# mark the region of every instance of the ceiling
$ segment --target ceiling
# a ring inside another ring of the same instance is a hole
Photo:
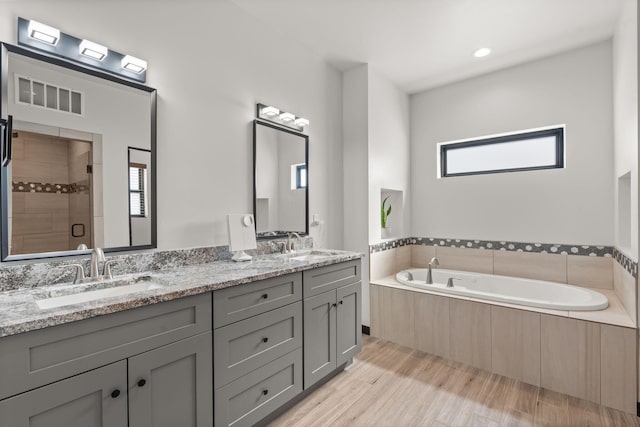
[[[267,0],[232,0],[235,4],[264,22],[273,29],[273,33],[265,36],[265,41],[276,44],[282,48],[294,48],[301,43],[341,70],[345,70],[365,62],[409,94],[610,38],[613,33],[621,8],[621,2],[634,0]],[[473,52],[480,47],[490,47],[493,52],[487,58],[473,58]]]

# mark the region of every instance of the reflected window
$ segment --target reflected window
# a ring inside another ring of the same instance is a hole
[[[300,189],[308,187],[307,186],[307,169],[306,164],[300,164],[302,165],[297,165],[296,170],[296,189]]]
[[[130,205],[130,216],[135,217],[146,217],[147,213],[145,199],[146,199],[147,165],[138,163],[130,163],[129,168],[129,183]]]

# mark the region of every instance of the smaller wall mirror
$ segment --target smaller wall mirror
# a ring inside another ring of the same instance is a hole
[[[258,238],[266,239],[285,236],[292,231],[301,235],[308,234],[308,136],[294,131],[276,126],[256,119],[253,126],[254,134],[254,213]]]

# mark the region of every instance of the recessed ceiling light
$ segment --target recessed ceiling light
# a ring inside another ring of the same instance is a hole
[[[474,52],[474,56],[477,58],[485,57],[489,55],[491,53],[491,49],[489,48],[480,48]]]

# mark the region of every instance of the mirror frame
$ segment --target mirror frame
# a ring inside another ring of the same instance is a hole
[[[305,232],[295,231],[299,234],[305,236],[309,235],[309,136],[291,129],[282,127],[260,119],[254,119],[253,124],[253,210],[254,218],[257,224],[257,177],[256,173],[257,165],[257,125],[264,126],[300,137],[304,139],[305,149],[305,163],[307,167],[307,186],[305,190]],[[287,234],[273,234],[266,236],[261,236],[256,232],[256,238],[259,240],[266,240],[287,237]]]
[[[8,115],[8,54],[13,53],[75,71],[120,84],[146,92],[150,94],[150,128],[151,174],[151,199],[150,203],[151,211],[151,241],[149,245],[126,246],[103,248],[105,253],[130,251],[157,248],[157,116],[157,93],[155,89],[128,79],[122,78],[68,61],[61,58],[23,47],[0,42],[0,118],[6,119]],[[8,211],[8,188],[6,184],[9,180],[7,166],[2,166],[0,174],[0,213],[1,217],[0,232],[0,254],[2,262],[64,257],[90,254],[93,249],[83,250],[73,250],[11,255],[9,251],[8,226],[8,215],[3,214]]]

